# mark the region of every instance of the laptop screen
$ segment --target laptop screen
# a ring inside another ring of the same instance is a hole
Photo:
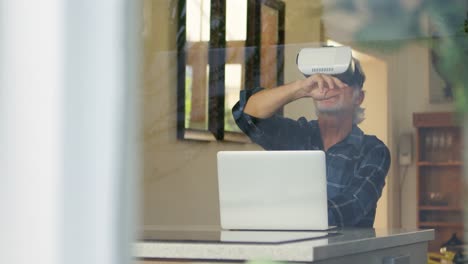
[[[220,212],[222,229],[291,230],[328,230],[327,199],[325,153],[321,151],[219,151],[217,157]]]

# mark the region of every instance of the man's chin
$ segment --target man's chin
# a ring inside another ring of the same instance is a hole
[[[317,109],[317,114],[326,115],[332,115],[337,114],[341,112],[340,109],[332,108],[324,108],[322,109]]]
[[[316,108],[318,113],[328,114],[332,114],[341,112],[344,109],[341,106],[337,105],[329,106],[325,106],[317,104],[316,103]]]

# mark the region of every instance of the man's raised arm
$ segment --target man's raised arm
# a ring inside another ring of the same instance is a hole
[[[285,105],[291,102],[304,97],[312,97],[317,100],[325,99],[328,89],[331,89],[344,86],[344,85],[339,79],[326,75],[317,74],[311,76],[306,79],[300,80],[272,89],[265,89],[251,96],[247,102],[244,111],[247,114],[259,118],[269,118],[278,110]]]

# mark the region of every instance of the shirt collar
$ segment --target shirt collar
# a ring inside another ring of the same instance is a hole
[[[346,144],[350,144],[354,146],[357,149],[359,149],[362,143],[364,137],[364,133],[363,132],[357,125],[353,125],[352,128],[351,133],[345,138],[343,142]]]
[[[357,125],[353,124],[351,132],[341,141],[341,144],[349,144],[353,146],[357,149],[361,147],[364,136],[364,133]],[[318,120],[312,120],[311,122],[312,126],[320,131],[318,123]]]

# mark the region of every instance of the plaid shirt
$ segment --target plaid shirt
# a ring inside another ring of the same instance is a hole
[[[377,202],[381,195],[385,182],[385,178],[390,165],[390,153],[384,143],[374,136],[366,135],[354,124],[351,132],[345,139],[329,148],[326,152],[328,211],[329,225],[364,227],[372,227],[374,222]],[[266,119],[259,119],[244,113],[243,110],[248,98],[262,88],[251,90],[241,91],[240,100],[233,108],[233,116],[240,129],[255,142],[267,150],[324,150],[317,120],[307,121],[304,117],[294,120],[275,115]]]

